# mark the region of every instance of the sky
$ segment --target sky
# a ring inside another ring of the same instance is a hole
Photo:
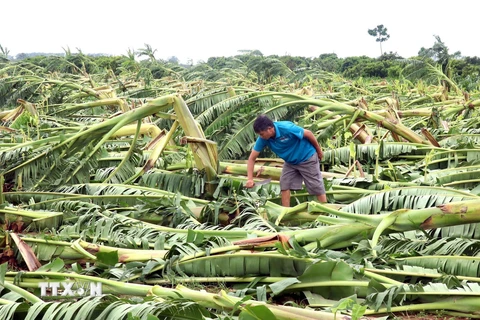
[[[182,63],[205,61],[210,57],[231,56],[239,54],[239,50],[259,50],[264,55],[286,55],[308,57],[317,57],[321,54],[334,53],[341,58],[364,55],[374,58],[380,56],[380,45],[367,31],[383,24],[391,38],[382,43],[383,52],[393,52],[405,58],[416,56],[422,47],[431,48],[435,42],[435,35],[439,36],[452,54],[458,51],[464,56],[480,56],[478,14],[471,0],[414,0],[393,1],[385,0],[235,0],[135,0],[131,1],[91,0],[16,0],[2,2],[0,9],[0,46],[8,49],[11,56],[30,52],[64,53],[67,48],[73,53],[102,53],[112,55],[126,55],[129,50],[145,49],[146,43],[153,48],[157,59],[167,59],[175,55]]]

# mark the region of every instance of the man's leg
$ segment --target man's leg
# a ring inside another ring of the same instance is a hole
[[[317,195],[317,197],[318,201],[322,203],[326,203],[327,201],[327,199],[326,194],[320,194],[322,195]]]
[[[309,194],[316,196],[319,202],[323,203],[327,202],[326,193],[322,175],[320,169],[319,160],[317,154],[315,154],[307,160],[297,165],[298,170],[302,176]]]
[[[283,163],[282,173],[280,178],[281,198],[282,206],[290,207],[290,198],[291,194],[290,190],[300,190],[302,187],[302,176],[298,172],[295,166],[287,163]]]
[[[281,198],[282,206],[286,207],[290,207],[290,190],[282,190],[281,193]]]

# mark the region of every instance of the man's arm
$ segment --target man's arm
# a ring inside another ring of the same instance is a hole
[[[304,129],[304,138],[306,139],[313,145],[317,152],[318,156],[320,160],[323,158],[323,153],[322,149],[319,144],[316,138],[310,130]]]
[[[254,185],[253,175],[254,169],[255,161],[260,153],[254,150],[252,150],[250,155],[248,159],[247,166],[247,181],[245,186],[248,188],[252,188]]]

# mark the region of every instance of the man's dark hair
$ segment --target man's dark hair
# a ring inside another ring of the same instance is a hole
[[[262,131],[266,130],[271,127],[274,127],[273,121],[265,115],[263,114],[258,116],[254,122],[253,127],[255,132],[258,133]]]

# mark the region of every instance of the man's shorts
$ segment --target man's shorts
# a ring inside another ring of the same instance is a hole
[[[322,195],[326,193],[320,168],[318,155],[316,152],[312,157],[301,163],[295,165],[284,162],[282,172],[280,179],[280,184],[281,190],[302,190],[302,181],[304,182],[307,190],[311,195]]]

